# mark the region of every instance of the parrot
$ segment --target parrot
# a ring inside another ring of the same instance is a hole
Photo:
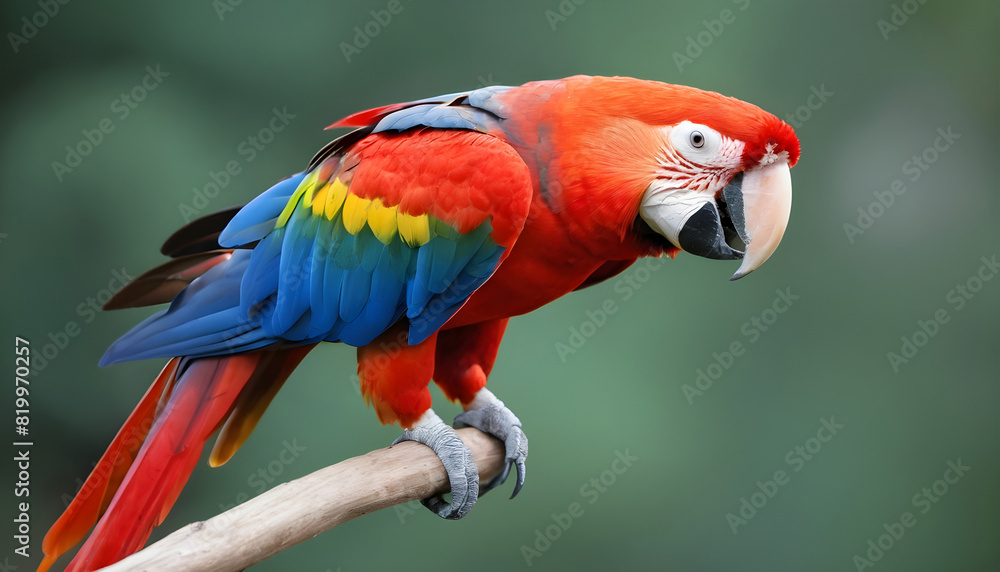
[[[211,436],[218,433],[208,463],[224,464],[240,448],[292,371],[319,342],[338,342],[357,347],[357,372],[362,396],[382,424],[399,424],[403,440],[430,446],[447,470],[451,500],[438,496],[420,501],[438,516],[452,520],[466,515],[481,495],[516,475],[512,499],[524,484],[528,442],[520,420],[486,385],[509,319],[533,311],[569,293],[613,278],[642,257],[674,257],[681,251],[709,259],[742,260],[731,281],[748,275],[772,255],[786,230],[791,210],[791,169],[799,159],[800,145],[792,126],[755,105],[714,92],[650,80],[582,75],[509,87],[493,86],[370,109],[349,115],[327,128],[354,128],[321,148],[304,170],[281,181],[245,204],[194,219],[169,237],[160,251],[171,260],[135,278],[104,305],[109,310],[169,303],[109,346],[99,365],[159,357],[168,361],[74,498],[44,538],[42,572],[91,532],[66,569],[79,572],[107,566],[139,550],[172,508]],[[505,449],[504,470],[482,485],[471,453],[455,432],[456,427],[474,427],[500,440]],[[433,411],[430,381],[463,410],[449,426]]]

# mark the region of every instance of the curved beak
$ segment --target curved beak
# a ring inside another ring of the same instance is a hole
[[[743,262],[731,280],[742,278],[761,265],[777,248],[788,222],[791,205],[791,180],[787,162],[778,161],[738,173],[717,197],[706,196],[701,192],[684,189],[649,189],[644,196],[639,214],[651,227],[681,249],[693,254],[709,258],[729,260],[742,258]],[[737,234],[746,245],[746,253],[733,249],[726,241],[727,230],[730,235]]]

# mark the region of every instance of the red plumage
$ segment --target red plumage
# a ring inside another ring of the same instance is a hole
[[[767,241],[763,253],[754,253],[754,268],[770,255],[784,231],[791,192],[786,170],[799,159],[799,144],[790,126],[760,108],[732,98],[687,87],[633,79],[576,77],[476,93],[479,108],[465,95],[379,107],[353,114],[329,126],[362,128],[325,147],[311,165],[318,182],[303,201],[334,199],[334,180],[347,187],[355,208],[393,208],[410,217],[428,215],[465,235],[489,221],[492,241],[505,249],[487,281],[462,299],[442,301],[459,309],[445,325],[418,344],[409,345],[406,315],[357,352],[362,392],[382,422],[412,428],[432,410],[428,383],[433,379],[449,398],[471,408],[483,392],[509,318],[529,312],[570,292],[611,278],[641,256],[675,256],[685,235],[669,236],[646,219],[644,210],[661,206],[648,196],[651,190],[664,193],[686,192],[716,214],[710,231],[722,236],[719,210],[743,208],[718,202],[727,183],[739,175],[750,197],[744,219],[766,223],[739,229],[746,236],[751,228]],[[223,464],[244,441],[283,382],[318,340],[275,340],[275,345],[246,353],[171,360],[127,421],[77,497],[45,537],[43,571],[78,541],[95,522],[100,521],[69,569],[88,570],[114,562],[140,548],[167,514],[198,459],[205,441],[221,427],[211,464]],[[114,308],[166,302],[205,272],[233,263],[242,255],[215,242],[236,211],[201,218],[171,237],[166,253],[182,257],[147,273],[108,304]],[[731,163],[722,155],[702,164],[688,157],[678,166],[668,159],[679,154],[700,157],[695,149],[676,149],[666,133],[682,122],[696,124],[702,139],[716,132],[742,150]],[[670,187],[670,169],[706,172],[704,191]],[[420,264],[439,272],[451,261],[430,260],[456,253],[460,246],[439,242]],[[404,117],[413,124],[400,132],[374,130],[380,121],[416,109],[428,115]],[[768,184],[782,193],[753,195]],[[320,203],[312,208],[316,217],[330,216]],[[364,226],[363,212],[348,215]],[[664,199],[665,210],[676,206]]]

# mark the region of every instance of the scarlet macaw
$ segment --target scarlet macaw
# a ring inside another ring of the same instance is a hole
[[[680,250],[713,259],[743,259],[733,280],[753,271],[774,252],[787,224],[791,201],[790,168],[799,158],[799,143],[791,127],[773,115],[743,101],[687,87],[634,79],[578,76],[511,87],[490,87],[363,111],[330,126],[358,128],[323,147],[304,171],[278,183],[246,205],[195,220],[170,237],[161,251],[174,259],[138,278],[108,303],[108,309],[170,302],[170,306],[139,324],[110,347],[100,364],[147,358],[171,358],[44,542],[43,571],[98,524],[68,569],[89,570],[110,564],[140,549],[176,500],[209,437],[221,427],[210,461],[214,467],[226,462],[243,443],[284,381],[314,345],[324,340],[357,346],[361,390],[382,423],[398,423],[405,429],[399,440],[414,440],[432,447],[448,471],[453,501],[429,498],[423,503],[443,518],[461,518],[484,492],[503,483],[512,467],[516,470],[515,495],[524,482],[527,441],[517,417],[485,387],[508,319],[618,274],[642,256],[673,256]],[[454,425],[477,427],[506,443],[506,471],[480,491],[476,466],[461,439],[433,412],[428,384],[432,379],[465,409]],[[727,244],[738,235],[747,248],[745,254]]]

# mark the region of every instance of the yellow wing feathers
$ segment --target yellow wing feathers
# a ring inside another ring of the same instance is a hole
[[[417,216],[410,215],[399,213],[397,219],[399,234],[403,240],[407,244],[412,247],[420,246],[428,242],[430,238],[429,218],[426,214]]]
[[[367,212],[372,202],[371,200],[361,198],[353,194],[349,194],[344,203],[342,217],[343,224],[348,232],[353,235],[357,235],[365,225],[367,221]]]
[[[331,221],[340,213],[345,230],[355,236],[367,225],[379,241],[387,245],[398,235],[409,246],[416,247],[427,243],[431,237],[431,227],[432,221],[428,215],[413,215],[400,212],[397,206],[385,206],[380,199],[366,199],[350,193],[347,185],[338,178],[323,183],[319,181],[318,170],[315,170],[304,179],[290,199],[277,220],[276,227],[281,227],[286,224],[295,208],[301,203],[302,207],[311,209],[313,216],[322,216]]]
[[[399,215],[397,206],[387,207],[383,205],[380,199],[374,199],[368,209],[367,222],[377,239],[384,244],[388,245],[397,233],[397,218]],[[409,215],[401,215],[405,217]]]
[[[338,178],[326,186],[326,200],[323,214],[328,220],[332,220],[343,204],[347,195],[348,187]]]

